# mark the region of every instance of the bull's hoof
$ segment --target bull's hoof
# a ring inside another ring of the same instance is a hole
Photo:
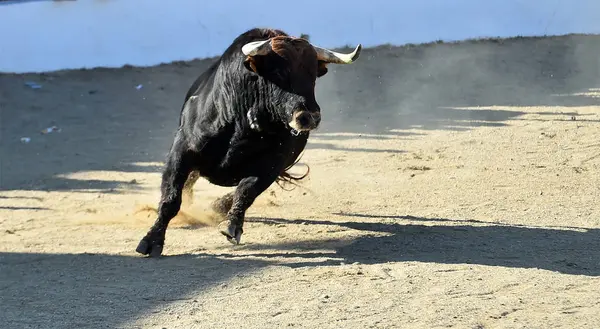
[[[218,226],[220,233],[224,235],[230,243],[235,244],[239,244],[241,239],[241,235],[243,234],[243,230],[242,227],[230,221],[223,221]]]
[[[163,249],[163,245],[159,243],[156,242],[152,243],[145,239],[142,239],[139,243],[135,251],[143,255],[149,255],[149,257],[157,257],[161,256]]]

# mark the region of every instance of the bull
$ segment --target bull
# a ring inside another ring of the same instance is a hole
[[[186,95],[179,116],[179,123],[162,172],[161,195],[158,206],[157,219],[135,249],[139,254],[157,257],[162,254],[168,223],[178,214],[184,195],[191,199],[193,184],[201,177],[218,186],[235,187],[233,191],[217,199],[211,207],[223,216],[224,220],[218,225],[218,230],[233,244],[240,243],[246,211],[260,194],[276,181],[304,178],[293,176],[288,172],[306,146],[310,131],[318,128],[321,121],[321,110],[315,98],[316,79],[327,74],[327,64],[349,64],[358,59],[361,51],[360,43],[352,53],[340,53],[313,45],[306,39],[291,36],[281,30],[254,28],[239,35],[215,62],[193,82]]]

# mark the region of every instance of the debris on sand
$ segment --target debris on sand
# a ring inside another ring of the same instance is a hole
[[[42,134],[47,134],[51,133],[55,131],[58,132],[59,132],[63,131],[56,126],[51,126],[53,127],[49,127],[41,131]]]
[[[550,133],[542,132],[539,137],[540,138],[546,137],[551,138],[552,138],[556,137],[556,133]]]
[[[425,166],[408,166],[407,168],[408,170],[425,171],[431,170],[431,167]]]
[[[26,83],[24,84],[32,89],[41,89],[42,87],[43,86],[39,84],[31,81],[26,81],[28,82],[24,82]]]

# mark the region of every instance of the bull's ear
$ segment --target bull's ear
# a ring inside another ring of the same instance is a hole
[[[258,74],[257,64],[254,57],[252,56],[247,56],[247,57],[244,62],[244,66],[249,70],[253,72]]]
[[[318,61],[318,65],[317,76],[319,78],[323,76],[328,72],[327,63],[323,61]]]
[[[244,45],[241,50],[244,55],[246,55],[246,58],[244,62],[244,66],[249,70],[258,74],[259,69],[257,68],[259,65],[258,61],[256,60],[256,56],[263,56],[267,54],[272,51],[272,39],[266,39],[268,40],[255,41],[249,42]]]

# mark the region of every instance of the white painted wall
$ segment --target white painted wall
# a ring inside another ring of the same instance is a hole
[[[361,43],[366,47],[386,43],[398,44],[428,42],[440,39],[453,40],[484,36],[551,35],[574,33],[600,33],[600,0],[359,0],[333,1],[311,0],[210,0],[135,0],[17,1],[0,2],[0,71],[22,73],[86,67],[117,67],[127,64],[143,66],[166,62],[218,55],[240,33],[254,26],[266,26],[280,28],[293,35],[309,33],[312,42],[325,47],[333,47]]]

